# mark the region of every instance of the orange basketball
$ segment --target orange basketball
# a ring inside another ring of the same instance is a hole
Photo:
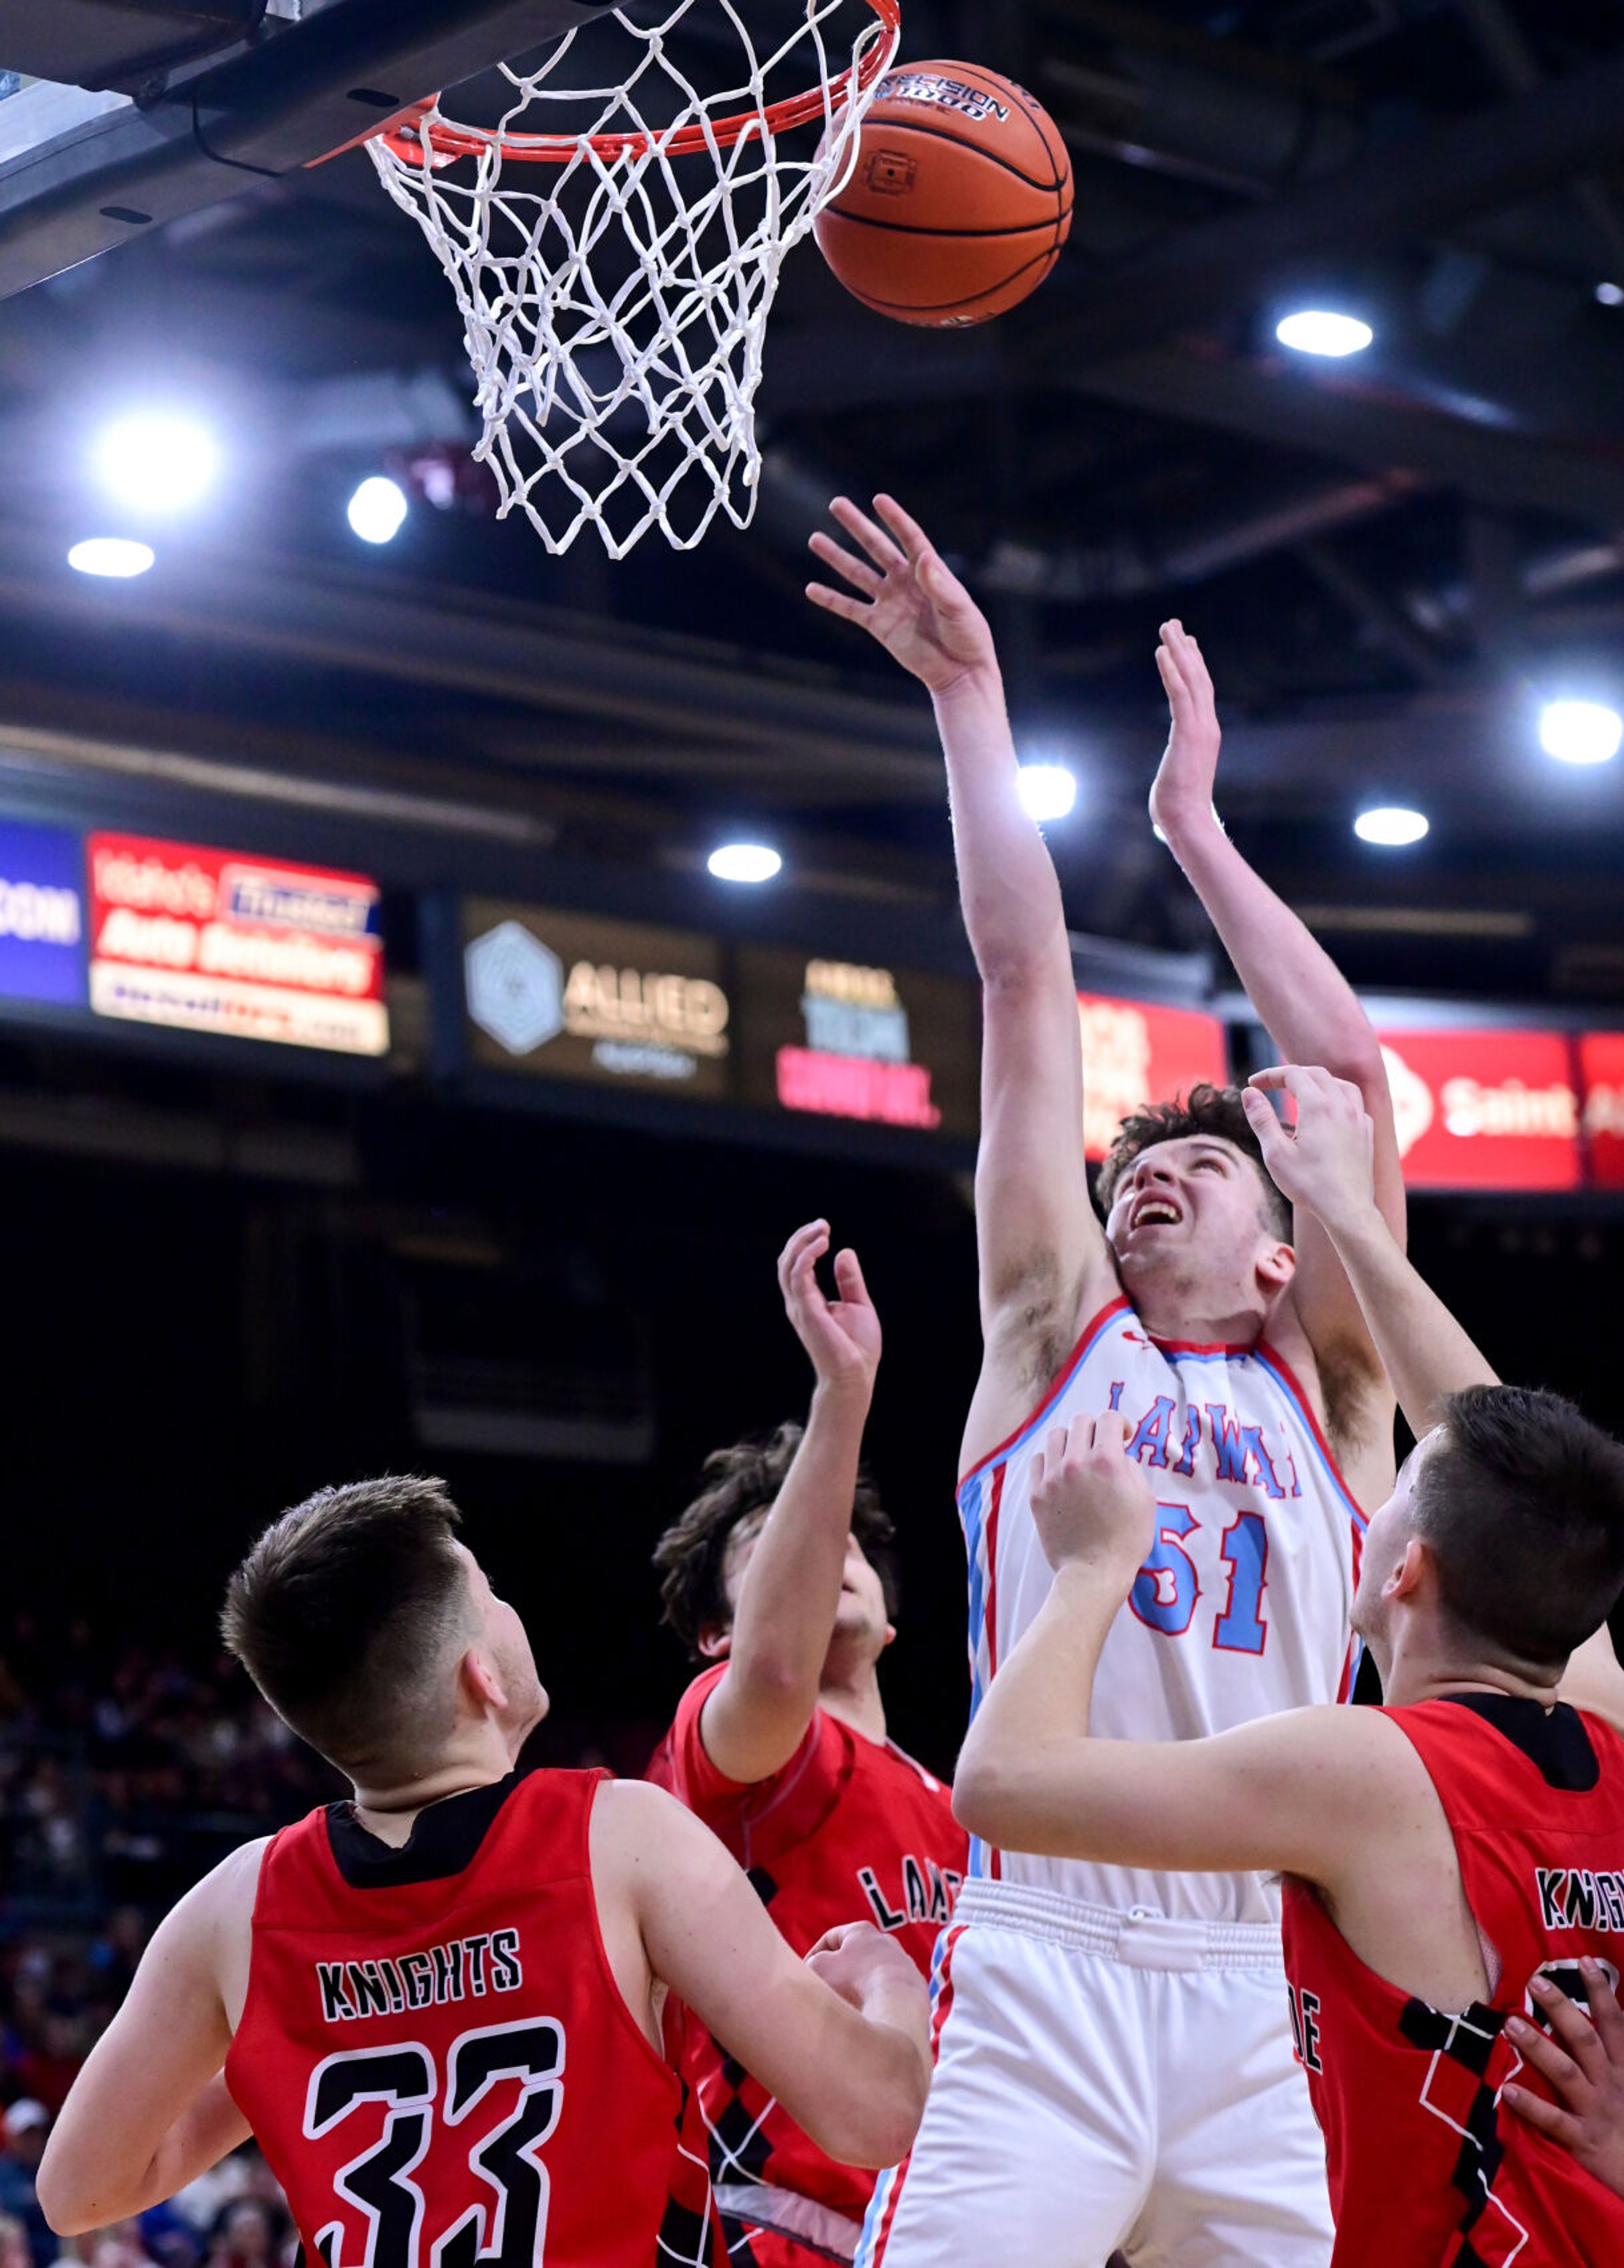
[[[852,180],[815,223],[817,242],[836,276],[864,304],[902,322],[929,327],[970,326],[989,320],[1026,298],[1049,274],[1069,232],[1074,195],[1070,157],[1058,129],[1037,101],[1012,81],[978,65],[929,61],[895,70],[882,80],[864,124]]]

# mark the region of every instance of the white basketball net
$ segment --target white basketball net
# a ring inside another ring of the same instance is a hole
[[[562,553],[590,526],[617,560],[656,525],[675,549],[693,548],[720,510],[740,528],[753,516],[760,461],[753,421],[764,330],[785,255],[850,177],[863,114],[897,40],[894,9],[866,0],[801,0],[789,36],[759,49],[734,0],[665,0],[659,22],[641,24],[624,8],[612,11],[627,69],[614,85],[571,85],[570,56],[587,30],[571,31],[533,73],[501,67],[516,96],[493,130],[459,128],[432,103],[367,145],[390,196],[417,219],[453,284],[461,310],[484,432],[473,455],[491,467],[501,491],[500,517],[522,510],[551,552]],[[702,94],[667,48],[671,32],[693,10],[742,46],[745,75],[723,90]],[[816,92],[810,122],[785,132],[769,89],[786,85],[786,67]],[[538,136],[562,163],[515,157],[506,144]],[[723,122],[744,113],[749,122],[732,141]]]

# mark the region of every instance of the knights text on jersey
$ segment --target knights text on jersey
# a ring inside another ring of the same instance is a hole
[[[621,1999],[601,1939],[588,1857],[588,1819],[602,1773],[540,1771],[446,1800],[418,1815],[410,1843],[395,1851],[364,1832],[345,1804],[317,1811],[272,1839],[261,1866],[246,2003],[225,2066],[226,2083],[285,2191],[310,2268],[649,2268],[670,2191],[682,2089]]]
[[[1510,2013],[1541,2021],[1528,1981],[1544,1972],[1582,1999],[1579,1957],[1594,1956],[1616,1981],[1624,1928],[1624,1740],[1598,1719],[1511,1696],[1451,1696],[1388,1712],[1411,1741],[1434,1783],[1454,1836],[1466,1903],[1497,1967],[1486,2002],[1442,2013],[1377,1975],[1355,1955],[1311,1889],[1288,1882],[1285,1894],[1284,1944],[1294,2037],[1325,2138],[1337,2239],[1332,2268],[1614,2268],[1624,2257],[1624,2201],[1500,2103],[1508,2080],[1549,2097],[1547,2086],[1520,2058],[1504,2029]]]
[[[724,1662],[692,1682],[647,1772],[709,1824],[745,1870],[779,1931],[797,1954],[804,1953],[834,1926],[866,1918],[896,1936],[925,1975],[966,1865],[967,1837],[952,1816],[949,1790],[894,1745],[875,1743],[819,1708],[794,1758],[771,1778],[746,1786],[720,1774],[705,1750],[699,1725],[705,1702],[727,1669]],[[719,2187],[764,2181],[860,2221],[875,2176],[830,2161],[759,2087],[695,2024],[691,2024],[683,2073],[704,2120],[713,2182]]]
[[[1288,1708],[1347,1697],[1355,1665],[1347,1632],[1364,1518],[1343,1483],[1308,1401],[1290,1371],[1264,1341],[1245,1348],[1153,1341],[1124,1297],[1092,1319],[1043,1403],[1016,1433],[967,1474],[957,1493],[969,1561],[971,1708],[1039,1609],[1052,1580],[1030,1513],[1030,1462],[1054,1425],[1114,1409],[1133,1428],[1129,1447],[1155,1482],[1156,1542],[1107,1638],[1096,1682],[1090,1729],[1107,1737],[1155,1741],[1203,1736]],[[1219,1922],[1267,1923],[1278,1913],[1277,1898],[1263,1877],[1170,1874],[1006,1852],[972,1840],[971,1872],[1030,1885],[1099,1906]]]

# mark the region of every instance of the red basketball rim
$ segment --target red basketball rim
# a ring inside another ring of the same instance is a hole
[[[665,137],[650,131],[579,136],[514,134],[458,125],[442,118],[431,118],[439,97],[431,97],[402,111],[366,139],[380,141],[405,164],[424,164],[426,151],[444,161],[498,150],[505,158],[543,164],[565,164],[589,149],[606,162],[660,151],[673,156],[694,155],[710,148],[730,147],[752,130],[775,134],[816,122],[853,91],[864,93],[891,64],[900,31],[900,0],[866,0],[885,31],[854,70],[849,68],[826,85],[762,108],[741,112],[716,121],[694,122]]]

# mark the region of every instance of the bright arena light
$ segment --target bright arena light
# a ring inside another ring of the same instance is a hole
[[[383,544],[394,540],[408,515],[409,504],[404,492],[394,480],[378,475],[362,481],[347,505],[349,523],[353,532],[366,543]]]
[[[127,539],[107,537],[88,539],[73,545],[67,556],[70,566],[83,574],[108,578],[130,578],[144,573],[154,565],[155,553],[147,544]]]
[[[1375,335],[1370,326],[1356,317],[1327,310],[1300,310],[1285,316],[1277,325],[1275,335],[1280,342],[1297,352],[1339,358],[1362,350],[1371,345]]]
[[[1624,718],[1606,704],[1586,701],[1567,699],[1550,702],[1543,709],[1539,722],[1539,741],[1546,754],[1561,762],[1579,765],[1604,762],[1615,756],[1624,740]]]
[[[213,484],[219,470],[220,451],[214,436],[202,424],[182,417],[151,415],[124,418],[105,431],[96,446],[95,461],[103,486],[116,499],[140,511],[180,512],[197,503]]]
[[[1077,792],[1076,777],[1064,765],[1052,762],[1034,762],[1019,765],[1017,777],[1018,792],[1022,806],[1036,822],[1057,821],[1067,815],[1074,806]]]
[[[1429,822],[1423,814],[1402,807],[1383,806],[1362,811],[1355,821],[1355,831],[1362,841],[1384,847],[1401,847],[1414,843],[1428,834]]]
[[[717,879],[737,883],[759,884],[773,879],[782,868],[780,853],[768,846],[742,842],[720,845],[710,854],[707,863],[709,873]]]

